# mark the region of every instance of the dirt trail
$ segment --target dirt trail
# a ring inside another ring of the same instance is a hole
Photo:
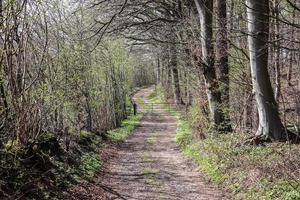
[[[206,182],[202,175],[198,172],[196,167],[180,153],[175,144],[176,121],[175,117],[159,109],[154,109],[154,111],[146,113],[141,123],[126,140],[117,147],[117,149],[112,150],[114,157],[109,159],[100,173],[96,178],[93,183],[87,183],[82,185],[73,192],[73,199],[103,199],[154,200],[223,200],[225,198],[220,190]],[[138,93],[145,101],[152,89],[148,88],[143,90]]]

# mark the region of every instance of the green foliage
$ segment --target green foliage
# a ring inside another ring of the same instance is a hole
[[[191,105],[188,109],[187,118],[187,120],[192,129],[198,132],[203,135],[207,132],[209,131],[210,122],[209,121],[209,117],[205,114],[201,108],[202,106],[195,100],[194,100]]]
[[[6,159],[0,159],[0,187],[11,187],[5,189],[9,196],[10,192],[17,196],[26,192],[25,199],[48,199],[61,198],[58,191],[62,190],[70,184],[92,179],[96,173],[102,166],[102,161],[99,152],[105,145],[102,136],[86,131],[82,130],[78,136],[73,142],[68,153],[63,148],[64,145],[62,140],[58,140],[54,134],[49,133],[42,136],[38,142],[25,149],[14,144],[9,140],[0,151],[0,157]],[[142,117],[142,113],[136,116],[131,116],[122,122],[122,127],[109,131],[109,137],[111,141],[122,140],[138,125]],[[51,184],[47,185],[50,180]],[[33,190],[28,190],[29,187]]]
[[[142,96],[141,98],[140,96],[136,98],[136,102],[142,110],[147,111],[149,110],[149,108],[142,98]]]
[[[165,101],[165,98],[163,90],[161,86],[162,85],[157,85],[156,84],[155,89],[148,97],[148,100],[153,103],[161,103]]]
[[[218,167],[217,158],[217,157],[213,155],[203,154],[198,150],[206,147],[199,142],[195,143],[193,139],[192,131],[191,130],[187,121],[185,121],[182,117],[178,119],[178,124],[176,132],[176,141],[177,145],[181,148],[184,154],[193,159],[194,159],[199,166],[201,170],[202,171],[208,176],[210,177],[213,182],[218,183],[222,183],[223,179],[222,175]],[[208,139],[207,142],[209,142]]]
[[[84,41],[75,39],[70,42],[64,40],[56,41],[59,44],[53,46],[54,54],[52,51],[47,54],[47,61],[43,69],[44,80],[32,86],[30,95],[34,102],[38,102],[41,107],[44,123],[56,130],[63,131],[64,128],[68,128],[72,134],[78,134],[82,128],[89,126],[86,121],[91,120],[91,125],[90,129],[97,132],[102,132],[117,127],[121,121],[128,113],[129,98],[135,86],[134,77],[136,66],[141,64],[140,59],[134,56],[129,50],[123,38],[119,38],[107,37],[91,52],[91,41],[85,40]],[[76,36],[71,34],[65,36],[69,39]]]
[[[49,199],[54,189],[63,188],[71,181],[71,176],[70,172],[71,166],[67,161],[67,155],[61,147],[58,140],[51,134],[47,134],[37,142],[25,148],[18,148],[0,149],[0,187],[1,189],[0,196],[3,189],[8,196],[12,194],[16,196],[23,196],[23,199]]]
[[[125,139],[128,135],[139,123],[143,116],[142,114],[139,114],[135,116],[131,116],[127,119],[122,122],[122,126],[119,128],[109,131],[108,132],[108,136],[110,140],[115,141],[119,141]]]
[[[261,178],[255,186],[255,187],[250,188],[248,194],[252,199],[265,200],[271,200],[275,199],[286,200],[296,200],[300,199],[300,185],[299,183],[295,184],[292,184],[288,181],[282,180],[278,180],[275,184],[272,180],[265,178]]]
[[[299,180],[293,183],[291,178],[284,179],[283,175],[276,175],[276,170],[287,170],[281,168],[279,163],[286,162],[282,155],[284,154],[288,155],[289,148],[287,144],[280,147],[271,144],[267,146],[250,146],[234,147],[238,142],[246,139],[247,135],[243,134],[236,135],[232,134],[226,135],[218,135],[202,140],[191,140],[192,136],[192,132],[186,124],[179,121],[176,137],[176,141],[183,153],[194,160],[199,166],[202,172],[208,176],[212,181],[218,184],[221,184],[227,188],[233,193],[234,199],[258,199],[263,200],[280,199],[288,200],[299,199],[300,195],[299,191],[300,187]]]
[[[176,139],[176,144],[181,147],[185,147],[186,145],[190,144],[193,139],[192,131],[191,131],[189,123],[181,118],[177,121]]]
[[[90,153],[86,153],[81,156],[80,166],[78,168],[77,173],[78,173],[83,177],[89,179],[93,178],[95,174],[100,168],[102,164],[102,162],[100,158],[98,153],[92,152],[88,152]]]

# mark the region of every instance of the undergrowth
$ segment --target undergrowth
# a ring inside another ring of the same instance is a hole
[[[94,177],[94,176],[97,171],[101,167],[102,163],[101,159],[100,159],[98,154],[95,154],[94,152],[90,152],[85,154],[81,157],[81,162],[78,168],[78,170],[81,174],[80,175],[86,179],[90,179]]]
[[[121,127],[110,131],[108,131],[108,138],[112,141],[120,141],[125,139],[128,135],[139,123],[143,116],[143,114],[139,114],[135,116],[131,116],[130,118],[123,121]]]
[[[263,146],[245,146],[237,147],[236,144],[248,138],[249,134],[242,133],[222,134],[210,134],[204,139],[199,139],[194,135],[197,135],[192,127],[188,116],[184,116],[179,112],[175,113],[178,123],[176,134],[176,142],[178,146],[184,154],[194,160],[198,165],[201,171],[214,183],[220,185],[230,192],[233,199],[246,200],[296,200],[300,199],[300,172],[299,168],[300,162],[300,149],[299,145],[283,143],[270,143]],[[163,101],[161,91],[154,91],[151,95],[151,102],[156,102]]]
[[[65,147],[64,140],[59,138],[54,135],[49,133],[44,135],[39,141],[22,148],[8,141],[0,150],[0,199],[62,199],[61,192],[67,187],[85,180],[91,180],[101,167],[102,163],[100,156],[100,150],[105,147],[105,143],[124,140],[129,134],[139,123],[142,117],[142,114],[134,116],[129,116],[129,118],[123,121],[121,127],[107,132],[105,135],[82,131],[71,140],[69,151],[66,151]]]

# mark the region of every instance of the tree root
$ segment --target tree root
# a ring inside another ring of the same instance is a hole
[[[235,147],[250,146],[265,146],[265,143],[268,143],[273,142],[269,139],[266,139],[260,136],[253,136],[249,138],[248,138],[244,141],[240,142],[235,145]]]
[[[270,143],[275,141],[270,138],[265,138],[261,136],[253,136],[248,138],[244,141],[240,142],[235,145],[235,147],[250,146],[261,146],[259,145],[265,146],[266,143]],[[297,134],[290,131],[287,131],[286,136],[286,138],[282,140],[278,141],[279,142],[287,142],[295,144],[300,144],[300,136]]]

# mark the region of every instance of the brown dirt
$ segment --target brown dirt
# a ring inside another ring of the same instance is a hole
[[[177,200],[221,200],[226,199],[221,190],[207,182],[192,162],[188,160],[180,153],[175,144],[176,118],[163,110],[155,109],[151,112],[147,112],[139,125],[127,139],[116,147],[112,147],[105,151],[105,155],[109,155],[109,158],[99,174],[95,178],[93,182],[82,184],[70,189],[67,194],[65,199],[96,200],[116,199],[141,200],[156,200],[160,199]],[[142,96],[145,102],[147,102],[146,98],[152,90],[152,88],[141,90],[137,95]]]

